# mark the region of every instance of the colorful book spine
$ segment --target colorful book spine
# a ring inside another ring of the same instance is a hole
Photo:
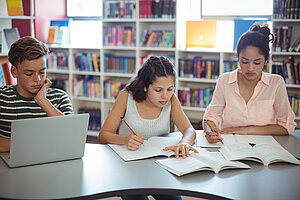
[[[83,108],[79,108],[78,113],[79,114],[85,113],[89,113],[90,117],[89,119],[88,130],[92,131],[96,131],[99,132],[101,128],[101,111],[98,109]]]
[[[73,96],[82,97],[86,97],[93,98],[97,99],[100,98],[100,81],[97,79],[93,77],[88,76],[86,77],[79,77],[79,76],[73,78]]]
[[[176,16],[176,0],[140,0],[139,3],[139,17],[142,18],[163,18],[174,19]]]
[[[130,57],[114,56],[110,54],[104,54],[104,70],[105,72],[120,73],[130,74],[134,74],[136,69],[136,61],[135,57]]]
[[[121,90],[126,86],[126,83],[124,82],[119,82],[110,80],[106,80],[103,85],[104,89],[104,98],[107,99],[115,99],[118,95]]]
[[[127,0],[119,1],[109,1],[105,0],[104,2],[103,0],[103,18],[105,19],[116,18],[135,19],[136,5],[134,1]]]
[[[219,60],[207,59],[202,59],[202,57],[194,57],[194,59],[189,59],[181,58],[177,61],[179,61],[179,70],[180,74],[179,75],[180,77],[197,78],[217,79],[219,75]]]
[[[134,36],[136,33],[135,27],[131,26],[122,26],[116,25],[118,26],[104,26],[103,29],[103,42],[104,46],[126,46],[124,47],[130,46],[134,46],[136,45],[135,36]]]
[[[204,89],[200,88],[181,88],[178,91],[178,95],[179,101],[180,101],[182,106],[194,107],[201,108],[206,108],[209,104],[210,103],[213,91],[213,89],[209,88]]]
[[[159,30],[151,30],[153,31],[148,30],[144,30],[141,34],[140,45],[144,47],[155,47],[170,48],[174,48],[175,46],[175,35],[174,31],[166,30],[165,31]]]

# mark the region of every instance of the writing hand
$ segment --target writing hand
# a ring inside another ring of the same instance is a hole
[[[128,149],[131,150],[135,151],[136,150],[138,149],[141,144],[143,144],[144,140],[143,135],[141,133],[137,132],[134,134],[129,135],[128,139],[127,144],[126,143]]]
[[[175,152],[175,157],[178,158],[179,158],[179,155],[181,151],[182,158],[185,158],[189,156],[189,151],[191,150],[195,152],[196,153],[198,153],[197,149],[196,149],[189,144],[187,143],[180,143],[182,144],[177,144],[179,145],[165,147],[163,150],[166,151],[171,150]]]
[[[215,143],[219,142],[223,143],[223,138],[220,136],[221,132],[218,128],[216,128],[210,132],[205,132],[205,136],[208,142],[211,143]]]

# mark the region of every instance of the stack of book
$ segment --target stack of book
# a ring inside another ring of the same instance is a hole
[[[273,7],[273,18],[276,19],[299,19],[300,15],[299,14],[300,5],[299,0],[274,0]]]
[[[117,56],[113,56],[110,54],[104,54],[104,70],[105,72],[122,73],[131,74],[135,73],[136,65],[136,61],[135,57],[129,57]]]
[[[219,74],[219,60],[205,59],[200,58],[202,57],[194,57],[194,59],[185,59],[183,58],[179,59],[179,65],[180,77],[196,78],[200,78],[217,79]]]
[[[208,106],[212,96],[213,90],[214,89],[208,88],[204,89],[196,88],[182,88],[178,90],[178,97],[180,102],[182,106],[194,107],[199,108],[205,108]]]
[[[104,1],[103,4],[103,18],[106,19],[112,18],[116,18],[121,19],[119,18],[134,19],[135,17],[136,7],[135,2],[127,0],[123,1]]]
[[[176,16],[176,1],[174,0],[140,0],[139,3],[139,14],[140,18],[159,18],[174,19]]]
[[[107,99],[115,99],[118,95],[121,90],[125,87],[126,83],[124,82],[119,82],[110,80],[106,80],[105,82],[104,80],[103,90],[104,88],[104,98]]]
[[[73,54],[73,55],[75,66],[75,70],[80,71],[98,72],[100,71],[100,54],[98,53],[77,53]]]
[[[170,30],[164,30],[166,31],[158,30],[151,30],[153,31],[148,30],[144,30],[141,36],[140,45],[140,46],[147,47],[155,47],[174,48],[175,46],[175,32]]]
[[[135,27],[129,26],[123,26],[115,25],[117,26],[112,25],[110,26],[104,26],[103,29],[103,45],[106,46],[135,46],[136,42],[134,41],[136,40],[135,38],[136,32]]]

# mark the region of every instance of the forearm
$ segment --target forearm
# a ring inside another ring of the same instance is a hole
[[[288,135],[288,133],[287,129],[286,129],[280,125],[276,124],[270,124],[272,125],[258,126],[250,126],[250,130],[249,134],[266,135]]]
[[[196,138],[196,133],[194,129],[195,128],[190,127],[188,128],[186,128],[183,132],[183,136],[180,142],[178,143],[180,144],[185,143],[189,143],[187,144],[193,145]]]
[[[121,145],[126,144],[126,140],[128,140],[128,135],[121,135],[107,131],[100,131],[98,138],[100,144],[119,144]]]
[[[221,132],[226,133],[246,134],[261,135],[288,135],[288,130],[283,127],[277,124],[272,124],[268,125],[260,126],[254,125],[239,127],[226,128],[221,131]]]
[[[48,117],[55,116],[60,116],[64,115],[61,111],[54,107],[52,103],[47,99],[42,99],[44,100],[36,100],[36,102],[46,113]]]
[[[10,151],[10,138],[6,138],[0,137],[0,152],[6,152]]]

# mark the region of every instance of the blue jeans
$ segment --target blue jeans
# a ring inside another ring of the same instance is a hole
[[[161,195],[157,194],[157,195],[152,194],[151,196],[155,197],[154,198],[154,199],[159,200],[182,200],[181,196],[179,195]],[[124,195],[126,196],[122,196],[120,197],[124,200],[149,200],[147,196],[148,195]]]

